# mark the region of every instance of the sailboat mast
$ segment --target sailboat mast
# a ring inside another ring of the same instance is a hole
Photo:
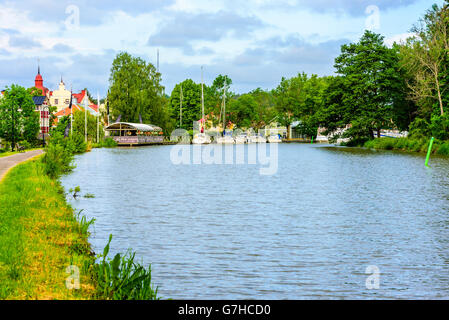
[[[226,85],[225,85],[223,97],[223,135],[225,135],[226,131],[225,117],[226,111],[226,91],[227,89]]]
[[[100,102],[99,93],[97,90],[97,143],[99,143],[99,120],[100,106]]]
[[[183,96],[182,85],[181,83],[180,94],[180,126],[182,129],[182,108]]]
[[[205,119],[204,110],[204,88],[203,71],[203,65],[201,68],[201,90],[202,108],[202,121],[204,121],[203,128],[204,129],[205,127]],[[206,130],[202,130],[204,131]]]

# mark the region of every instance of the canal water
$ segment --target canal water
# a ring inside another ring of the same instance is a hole
[[[112,253],[123,252],[130,248],[136,251],[139,262],[152,265],[153,279],[162,298],[185,299],[435,299],[449,298],[449,158],[431,158],[431,169],[424,166],[424,155],[297,144],[282,144],[278,146],[277,171],[272,175],[262,175],[259,164],[174,164],[170,157],[173,146],[161,146],[134,148],[99,149],[76,157],[76,170],[61,180],[66,190],[80,185],[82,195],[92,193],[96,198],[71,200],[74,207],[95,220],[90,240],[96,253],[101,253],[111,233],[114,237],[111,246]]]

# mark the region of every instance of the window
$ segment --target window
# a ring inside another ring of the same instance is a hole
[[[69,104],[70,100],[69,99],[65,99],[65,104]]]
[[[59,102],[58,99],[55,99],[55,103],[56,105],[60,103]]]

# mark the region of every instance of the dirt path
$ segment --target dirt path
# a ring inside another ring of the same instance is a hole
[[[9,170],[18,164],[22,162],[30,159],[43,153],[43,150],[32,150],[34,151],[23,152],[25,153],[20,153],[5,157],[0,158],[0,183],[2,180]]]

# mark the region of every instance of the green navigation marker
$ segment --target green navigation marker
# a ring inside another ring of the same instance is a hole
[[[430,157],[432,150],[434,139],[434,137],[432,137],[430,142],[427,155],[426,159],[425,166],[429,167],[428,165]]]

